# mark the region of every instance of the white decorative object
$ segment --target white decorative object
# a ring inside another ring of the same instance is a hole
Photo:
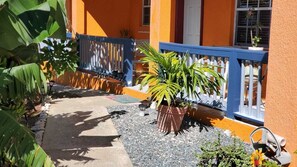
[[[265,50],[264,49],[263,47],[248,47],[248,50],[261,51]]]
[[[153,101],[150,106],[150,109],[156,109],[156,105],[157,105],[156,101]]]

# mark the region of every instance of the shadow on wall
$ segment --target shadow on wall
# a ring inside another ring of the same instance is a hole
[[[77,88],[90,89],[99,90],[103,90],[109,93],[120,94],[122,94],[123,90],[123,87],[120,82],[113,79],[99,78],[98,76],[91,74],[78,71],[74,72],[65,72],[65,74],[61,76],[57,79],[55,79],[55,82],[62,85],[66,85],[71,86]]]
[[[55,163],[55,165],[59,165],[61,163],[58,161],[69,161],[73,160],[80,161],[86,163],[95,159],[87,156],[87,153],[90,152],[90,148],[99,147],[111,147],[116,140],[121,136],[119,135],[112,135],[100,136],[95,133],[89,132],[93,135],[85,135],[85,131],[92,130],[103,122],[109,119],[115,115],[120,113],[111,113],[107,115],[95,118],[91,118],[93,111],[77,111],[70,114],[62,114],[49,117],[50,120],[62,126],[69,127],[74,127],[69,129],[68,131],[60,131],[56,129],[48,129],[50,134],[57,137],[50,137],[53,140],[47,141],[47,146],[52,145],[59,147],[59,149],[45,148],[46,152],[50,155],[52,159]],[[60,135],[62,135],[63,139],[59,138]],[[125,114],[124,112],[120,114]]]
[[[83,0],[84,4],[84,21],[85,19],[84,26],[85,34],[113,37],[120,37],[120,30],[124,28],[129,28],[130,22],[130,0],[121,1],[117,0],[104,0],[96,1],[96,2],[92,0]]]

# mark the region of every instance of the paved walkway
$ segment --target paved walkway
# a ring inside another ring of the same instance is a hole
[[[131,167],[133,166],[127,154],[116,130],[110,118],[106,108],[108,106],[117,105],[121,104],[102,96],[91,96],[87,97],[65,98],[54,100],[51,106],[45,132],[42,146],[56,164],[56,166],[67,166],[71,167],[73,166],[77,167],[81,166],[90,167]],[[84,94],[81,91],[78,95]]]

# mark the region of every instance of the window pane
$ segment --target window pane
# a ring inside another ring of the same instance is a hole
[[[247,8],[247,0],[238,0],[237,7],[240,8]]]
[[[144,0],[144,4],[145,6],[150,5],[150,0]]]
[[[237,34],[236,39],[237,43],[246,43],[246,39],[247,33],[246,28],[237,28]]]
[[[256,26],[258,23],[257,19],[258,11],[248,11],[248,13],[249,13],[247,17],[248,25],[251,26]]]
[[[270,32],[269,28],[262,28],[261,32],[260,30],[259,33],[259,37],[261,37],[260,45],[261,44],[268,45],[269,43],[269,36]]]
[[[237,17],[238,17],[237,21],[237,25],[240,26],[247,26],[247,11],[240,11],[238,12],[237,13]]]
[[[148,15],[144,16],[143,21],[143,25],[149,25],[150,23],[150,16],[149,15],[147,16]]]
[[[237,0],[237,4],[236,21],[235,41],[235,45],[251,45],[251,35],[256,36],[256,35],[260,37],[261,39],[260,44],[263,46],[268,46],[269,42],[271,16],[271,12],[272,0]],[[252,30],[252,35],[251,33]]]
[[[148,7],[144,8],[144,13],[142,14],[146,15],[150,15],[150,9],[151,8]]]
[[[257,8],[258,6],[258,1],[260,0],[249,0],[249,5],[248,3],[249,8]]]
[[[249,0],[248,5],[249,8],[258,7],[258,1],[260,0]]]
[[[259,8],[260,7],[270,7],[270,0],[260,0]]]
[[[261,26],[270,26],[271,15],[271,11],[260,11],[260,18],[259,22]]]

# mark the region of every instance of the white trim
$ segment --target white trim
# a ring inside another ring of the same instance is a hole
[[[138,33],[150,34],[149,33],[151,32],[149,31],[138,31]]]
[[[236,32],[236,28],[237,16],[237,12],[236,8],[237,10],[238,0],[234,0],[235,2],[234,16],[234,20],[233,35],[233,46],[235,46]]]

